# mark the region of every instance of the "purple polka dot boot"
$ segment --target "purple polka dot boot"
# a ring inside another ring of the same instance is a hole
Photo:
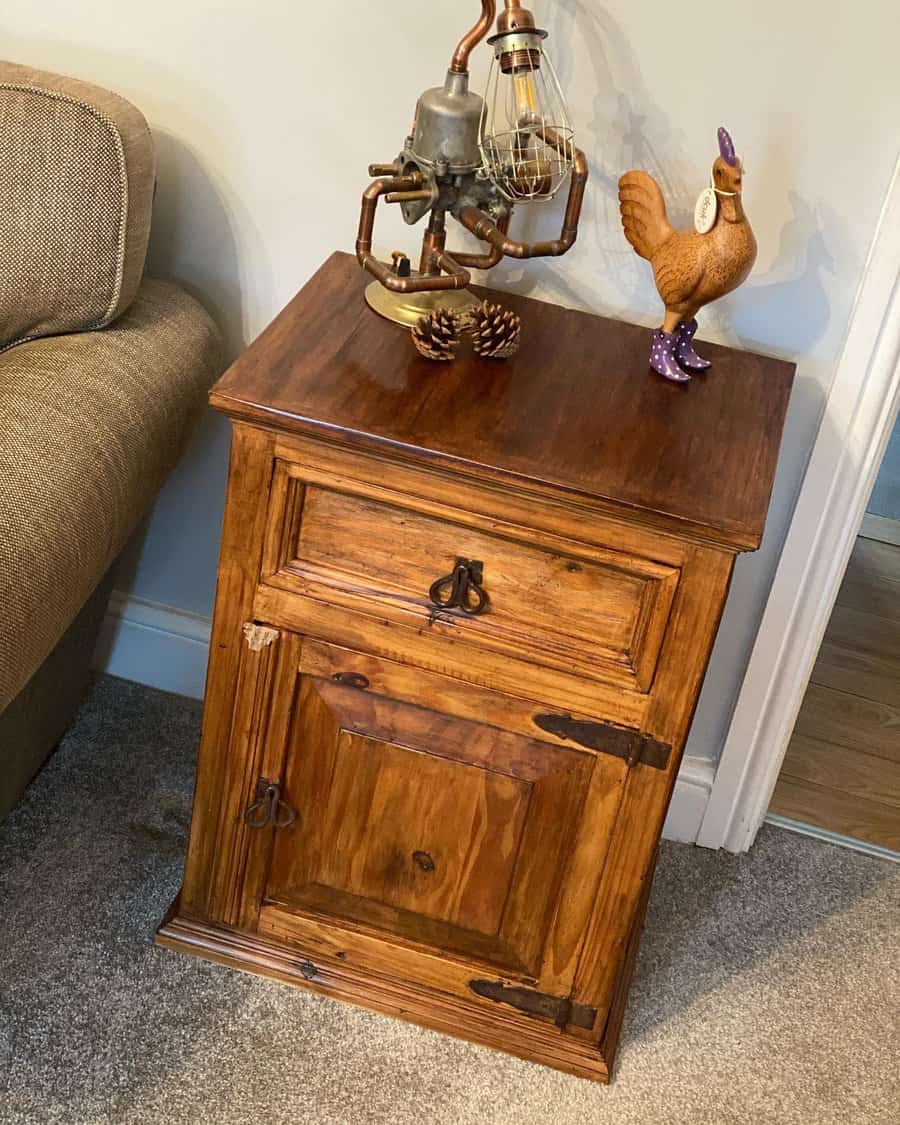
[[[678,363],[683,370],[690,372],[707,371],[711,366],[711,362],[698,355],[693,346],[693,339],[699,326],[695,318],[681,323],[676,331],[676,342],[675,356]]]
[[[690,381],[690,375],[679,366],[675,356],[678,339],[677,335],[664,332],[661,328],[654,333],[651,346],[650,367],[654,372],[671,381],[685,383]]]

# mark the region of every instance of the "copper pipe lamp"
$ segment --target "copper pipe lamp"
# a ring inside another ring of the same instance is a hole
[[[468,290],[472,269],[490,270],[506,256],[519,259],[564,255],[576,241],[588,172],[586,157],[576,146],[566,103],[545,47],[547,32],[537,28],[533,15],[516,0],[506,0],[490,41],[494,56],[485,99],[469,90],[468,64],[472,51],[487,37],[496,17],[496,0],[482,0],[482,16],[456,47],[444,85],[425,92],[419,100],[412,132],[395,162],[370,165],[370,175],[377,177],[364,193],[357,245],[359,264],[375,278],[365,294],[369,305],[382,315],[409,328],[438,307],[464,312],[480,303]],[[403,252],[395,252],[391,263],[382,262],[371,253],[378,202],[399,205],[406,223],[412,226],[429,217],[417,270]],[[570,179],[568,202],[559,239],[524,243],[509,236],[510,221],[516,204],[551,200]],[[450,252],[446,248],[448,214],[487,245],[483,254]]]

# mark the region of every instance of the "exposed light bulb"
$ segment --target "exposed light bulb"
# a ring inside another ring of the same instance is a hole
[[[515,102],[515,121],[521,127],[540,123],[541,115],[538,106],[538,99],[534,79],[530,70],[521,70],[513,74],[513,82]]]

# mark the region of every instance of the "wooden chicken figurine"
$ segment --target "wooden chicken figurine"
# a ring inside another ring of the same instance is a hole
[[[692,373],[704,371],[711,366],[693,348],[697,310],[737,288],[747,278],[756,260],[757,244],[742,205],[742,164],[726,129],[718,129],[720,154],[713,167],[711,188],[698,201],[695,232],[675,231],[668,221],[663,193],[655,179],[644,171],[628,171],[618,182],[624,234],[637,253],[652,264],[657,288],[667,310],[663,326],[653,336],[650,361],[652,371],[675,382],[689,382]]]

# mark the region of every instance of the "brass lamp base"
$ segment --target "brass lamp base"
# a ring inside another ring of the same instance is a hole
[[[428,316],[439,308],[448,309],[461,314],[478,308],[483,303],[467,290],[428,291],[408,294],[394,293],[384,288],[378,281],[374,281],[367,288],[365,293],[366,301],[375,312],[393,322],[410,329],[417,324],[421,317]]]

